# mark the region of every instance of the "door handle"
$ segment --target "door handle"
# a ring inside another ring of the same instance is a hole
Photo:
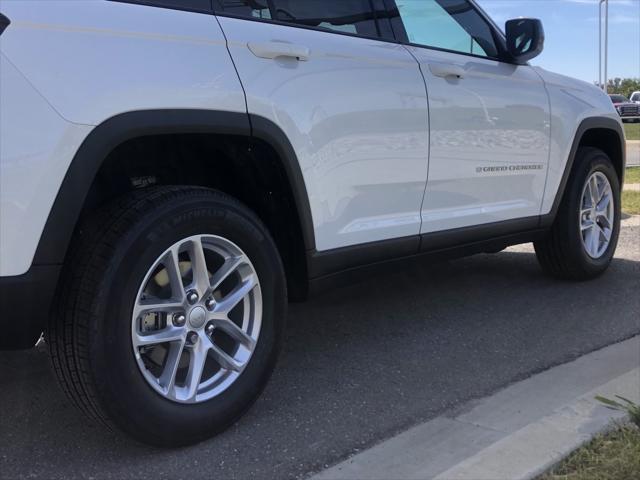
[[[271,59],[275,59],[279,57],[294,58],[300,61],[309,61],[310,50],[306,47],[284,42],[250,42],[247,46],[254,55],[260,58]]]
[[[453,64],[441,63],[432,63],[428,66],[434,76],[445,78],[450,77],[454,77],[460,79],[465,77],[466,71],[462,66],[457,65]]]

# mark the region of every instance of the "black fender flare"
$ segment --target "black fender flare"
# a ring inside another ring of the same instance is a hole
[[[63,262],[75,228],[92,184],[105,159],[118,146],[128,140],[144,136],[164,134],[201,133],[242,136],[259,139],[269,144],[276,152],[283,163],[295,201],[306,250],[315,249],[315,238],[308,196],[303,176],[295,152],[286,135],[276,124],[265,118],[244,113],[219,111],[183,109],[134,111],[120,114],[110,118],[94,128],[84,140],[72,160],[53,204],[34,256],[33,265],[59,265]]]
[[[585,135],[589,130],[600,129],[610,130],[617,134],[620,142],[621,162],[621,170],[623,175],[626,164],[626,149],[624,132],[622,127],[618,121],[609,117],[594,116],[584,119],[580,124],[577,129],[558,189],[551,210],[548,214],[541,216],[540,223],[540,227],[550,227],[553,223],[565,193],[566,187],[572,172],[577,152]]]

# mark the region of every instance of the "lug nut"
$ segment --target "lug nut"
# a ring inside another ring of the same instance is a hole
[[[174,314],[172,319],[174,326],[179,327],[181,327],[185,325],[186,321],[186,317],[184,314],[180,313],[181,314]]]
[[[187,340],[188,344],[193,345],[194,345],[197,343],[198,339],[198,334],[195,332],[189,332],[189,334],[187,336]]]
[[[213,324],[209,324],[206,329],[207,334],[210,336],[214,333],[215,328]]]
[[[215,301],[213,297],[210,298],[205,301],[205,305],[209,310],[213,310],[214,307],[216,302]]]
[[[191,305],[195,304],[198,300],[199,299],[198,294],[194,291],[190,291],[188,292],[187,293],[187,300]]]

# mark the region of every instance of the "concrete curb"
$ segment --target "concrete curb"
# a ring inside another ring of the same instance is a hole
[[[556,367],[510,386],[498,393],[467,406],[465,410],[440,417],[411,429],[313,477],[312,480],[383,480],[403,479],[470,480],[531,479],[544,472],[594,436],[610,427],[612,421],[625,419],[623,414],[607,409],[594,399],[595,395],[611,396],[618,394],[640,402],[640,336],[584,356],[570,363]]]
[[[508,479],[532,479],[545,472],[596,435],[610,428],[612,420],[621,420],[625,417],[621,413],[607,411],[593,398],[597,395],[612,397],[616,394],[633,397],[638,402],[640,395],[640,369],[634,369],[581,397],[572,403],[512,434],[447,471],[437,476],[434,480],[485,480]]]

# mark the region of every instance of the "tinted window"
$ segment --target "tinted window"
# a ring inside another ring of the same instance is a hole
[[[236,15],[256,18],[271,19],[271,12],[267,0],[215,0],[214,5],[217,10]]]
[[[410,43],[494,58],[498,56],[498,50],[489,25],[467,0],[396,0],[396,4]]]
[[[610,95],[612,102],[617,103],[622,103],[627,102],[627,98],[622,95]]]
[[[332,1],[322,0],[274,0],[277,18],[283,21],[305,25],[314,26],[343,32],[368,36],[378,36],[376,21],[369,0],[336,0]]]
[[[216,0],[219,7],[223,12],[255,18],[271,19],[294,24],[371,37],[386,36],[380,27],[380,22],[387,21],[386,14],[382,8],[375,12],[372,0]],[[374,3],[382,5],[381,2]]]

